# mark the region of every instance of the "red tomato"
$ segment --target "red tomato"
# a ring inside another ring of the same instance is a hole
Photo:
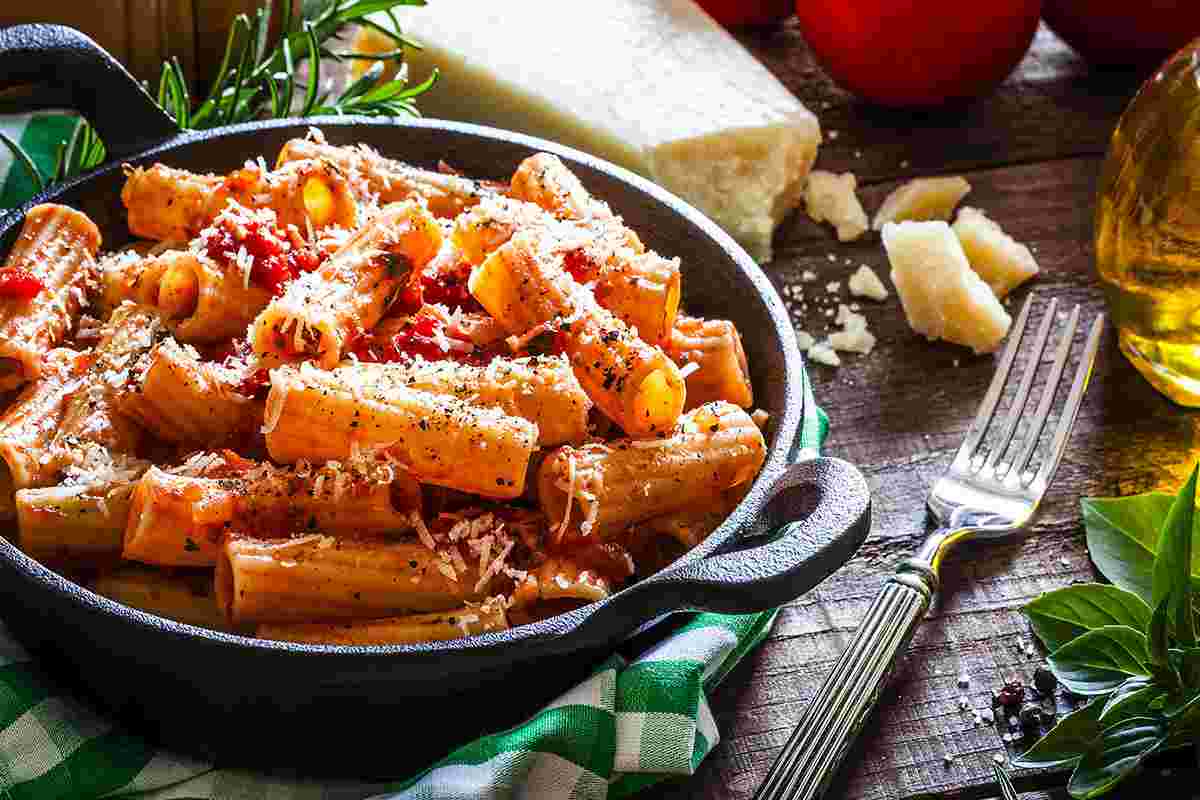
[[[980,0],[974,3],[957,0],[830,0],[825,2],[797,0],[796,9],[804,36],[820,63],[838,84],[868,100],[887,106],[931,106],[974,98],[994,88],[1013,70],[1028,48],[1038,24],[1042,0]]]
[[[1048,25],[1092,64],[1122,66],[1156,65],[1200,34],[1200,2],[1194,0],[1071,0],[1046,0],[1044,16]]]
[[[792,12],[792,0],[698,0],[699,5],[718,22],[727,27],[762,26],[775,24],[787,18]]]
[[[36,276],[25,270],[14,267],[0,268],[0,298],[8,298],[20,300],[28,300],[36,295],[44,289],[44,284]]]

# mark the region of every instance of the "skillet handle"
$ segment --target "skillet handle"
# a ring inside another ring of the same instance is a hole
[[[649,619],[674,611],[689,610],[747,614],[789,603],[821,582],[849,559],[865,539],[870,529],[870,493],[865,480],[856,468],[841,459],[823,457],[792,464],[780,474],[771,488],[757,529],[772,535],[755,536],[753,531],[742,540],[748,547],[689,561],[633,584],[583,619],[571,639],[575,642],[596,636],[598,640],[629,619]]]
[[[120,158],[150,147],[178,133],[178,128],[172,119],[113,57],[86,35],[70,27],[48,24],[23,24],[0,29],[0,90],[31,84],[39,85],[37,91],[25,93],[7,105],[20,107],[12,110],[31,110],[50,107],[68,107],[81,113],[99,133],[110,159]]]

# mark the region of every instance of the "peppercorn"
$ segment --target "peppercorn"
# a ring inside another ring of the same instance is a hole
[[[1046,696],[1052,697],[1057,686],[1058,682],[1053,673],[1044,667],[1040,667],[1035,670],[1033,677],[1034,684],[1041,693]]]
[[[1028,730],[1036,730],[1042,724],[1043,718],[1042,712],[1040,708],[1034,705],[1026,705],[1021,710],[1019,716],[1020,722],[1022,727]]]
[[[1015,682],[1011,682],[1005,684],[997,694],[996,699],[999,704],[1007,708],[1019,706],[1023,702],[1025,695],[1025,689],[1022,684]]]

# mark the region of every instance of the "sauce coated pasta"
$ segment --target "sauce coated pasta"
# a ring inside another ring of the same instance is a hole
[[[271,169],[261,156],[228,175],[197,175],[164,163],[128,170],[121,198],[135,242],[103,253],[99,229],[81,212],[50,203],[31,209],[0,273],[0,449],[0,516],[23,551],[118,601],[178,621],[265,638],[327,644],[392,644],[485,635],[597,600],[658,569],[712,532],[742,497],[767,457],[739,333],[730,321],[692,317],[682,312],[680,261],[655,252],[555,156],[540,152],[523,161],[508,181],[482,180],[411,166],[362,146],[333,146],[315,131],[284,146]]]

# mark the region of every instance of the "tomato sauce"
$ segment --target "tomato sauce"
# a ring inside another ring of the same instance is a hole
[[[444,305],[452,310],[461,309],[468,312],[482,312],[483,308],[469,292],[468,283],[471,271],[471,265],[463,261],[450,270],[441,270],[435,274],[423,273],[420,280],[421,299],[424,303]]]
[[[26,270],[14,267],[0,268],[0,298],[20,300],[24,301],[33,298],[46,288],[41,280]]]
[[[235,261],[240,249],[245,248],[253,263],[250,276],[251,282],[269,291],[276,296],[281,295],[285,285],[303,272],[311,272],[319,267],[324,257],[324,253],[319,253],[308,247],[300,248],[293,247],[278,228],[269,226],[258,220],[252,220],[244,224],[245,235],[239,237],[225,225],[220,227],[206,240],[206,252],[210,258],[228,263]]]

